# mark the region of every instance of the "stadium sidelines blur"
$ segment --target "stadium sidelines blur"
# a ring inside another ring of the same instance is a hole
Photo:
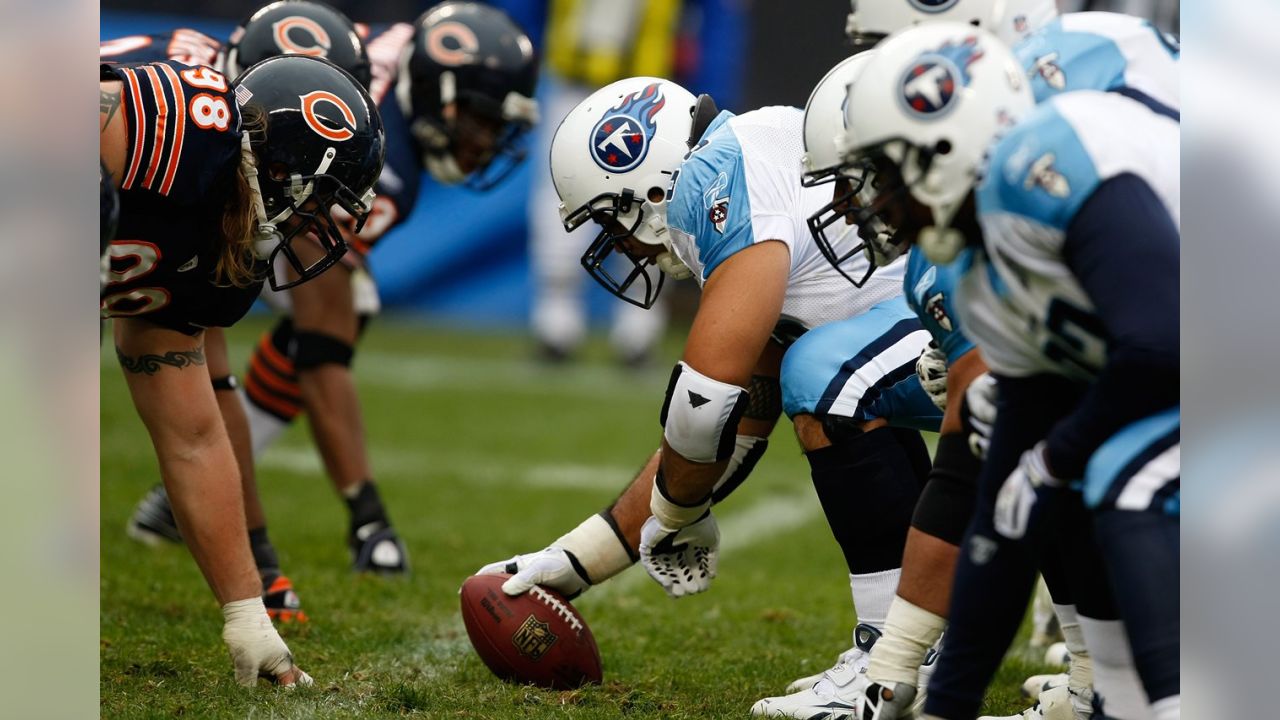
[[[806,464],[786,422],[780,423],[768,453],[748,483],[716,512],[723,536],[720,575],[709,593],[675,602],[635,567],[577,600],[600,645],[605,671],[604,686],[562,693],[503,684],[492,677],[471,650],[458,612],[457,590],[463,579],[487,562],[539,549],[612,500],[657,444],[661,433],[657,418],[670,365],[679,354],[680,338],[671,337],[653,368],[636,373],[612,365],[605,342],[592,343],[583,364],[548,368],[532,360],[527,339],[509,334],[462,332],[382,319],[373,325],[354,362],[373,467],[393,520],[408,544],[413,574],[399,579],[353,576],[348,569],[343,510],[325,477],[305,426],[294,427],[259,463],[258,480],[273,540],[312,622],[282,630],[297,661],[318,680],[316,687],[286,691],[265,687],[247,696],[234,685],[218,635],[222,619],[187,551],[174,545],[152,550],[126,539],[123,529],[134,504],[156,480],[154,452],[132,407],[109,341],[103,345],[101,418],[102,440],[101,709],[103,717],[474,717],[672,718],[745,717],[755,699],[780,693],[791,679],[826,668],[847,647],[853,622],[843,563],[812,490]],[[1011,713],[1024,707],[1017,686],[1042,666],[1009,659],[989,697],[988,711]],[[229,332],[233,365],[241,369],[266,320],[254,315]]]

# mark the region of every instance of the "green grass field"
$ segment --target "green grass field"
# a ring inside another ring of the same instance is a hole
[[[585,364],[550,369],[531,362],[527,342],[519,336],[463,333],[383,320],[372,327],[355,362],[374,471],[394,522],[408,545],[414,572],[398,579],[354,576],[348,569],[345,510],[325,479],[305,426],[294,427],[260,462],[258,473],[271,534],[312,622],[282,630],[297,660],[318,681],[312,689],[243,691],[235,685],[220,634],[222,617],[187,551],[181,547],[146,548],[125,538],[124,526],[134,504],[157,479],[153,453],[107,344],[102,369],[101,713],[105,718],[245,717],[678,718],[745,717],[755,699],[780,693],[791,679],[826,668],[848,644],[853,622],[844,565],[812,491],[805,462],[784,421],[749,483],[717,510],[723,539],[719,577],[709,593],[673,602],[637,567],[587,593],[575,603],[592,627],[604,660],[605,684],[570,693],[501,684],[471,651],[458,611],[457,590],[463,579],[487,562],[538,549],[613,499],[661,438],[657,419],[669,367],[680,347],[674,339],[654,369],[636,374],[613,367],[603,346],[592,346]],[[1018,684],[1042,666],[1007,660],[986,710],[1006,715],[1022,708]],[[251,319],[230,332],[235,367],[241,367],[264,322]]]

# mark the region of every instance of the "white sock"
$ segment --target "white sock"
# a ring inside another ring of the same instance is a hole
[[[879,630],[883,629],[890,607],[894,600],[901,572],[900,568],[890,570],[865,574],[849,575],[854,606],[859,622],[871,625]]]
[[[1180,694],[1167,697],[1153,703],[1151,707],[1155,720],[1180,720]]]
[[[1093,693],[1093,663],[1083,635],[1075,604],[1065,605],[1053,604],[1052,609],[1058,620],[1064,636],[1064,640],[1071,657],[1068,673],[1069,677],[1068,687],[1072,694],[1073,707],[1087,716],[1090,710]]]
[[[1118,620],[1109,621],[1090,618],[1080,615],[1078,621],[1093,661],[1094,688],[1096,693],[1101,696],[1107,716],[1119,720],[1153,720],[1150,705],[1137,673],[1123,622]]]
[[[946,624],[946,618],[918,607],[898,595],[893,601],[884,624],[883,635],[876,643],[872,651],[867,673],[869,679],[883,684],[894,682],[915,686],[918,680],[919,668],[929,650],[941,636]]]
[[[261,456],[270,445],[274,443],[287,428],[288,424],[272,414],[261,409],[249,399],[243,389],[239,389],[237,394],[241,401],[248,419],[253,446],[253,454],[255,459]]]

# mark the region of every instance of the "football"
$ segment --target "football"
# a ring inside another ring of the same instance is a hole
[[[460,595],[462,616],[471,642],[477,653],[492,672],[503,680],[555,689],[573,689],[588,683],[599,683],[602,678],[602,665],[598,648],[590,630],[577,610],[557,591],[537,586],[521,596],[507,596],[500,588],[510,575],[473,575],[462,584]]]

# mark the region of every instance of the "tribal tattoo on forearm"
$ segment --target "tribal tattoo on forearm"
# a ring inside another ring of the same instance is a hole
[[[121,91],[117,89],[112,91],[100,90],[100,115],[102,118],[100,132],[106,128],[119,108],[121,103]]]
[[[170,351],[163,355],[145,354],[135,358],[128,356],[117,347],[116,351],[122,368],[128,373],[153,375],[165,366],[173,367],[179,369],[196,365],[202,366],[206,363],[203,345],[188,351]]]

